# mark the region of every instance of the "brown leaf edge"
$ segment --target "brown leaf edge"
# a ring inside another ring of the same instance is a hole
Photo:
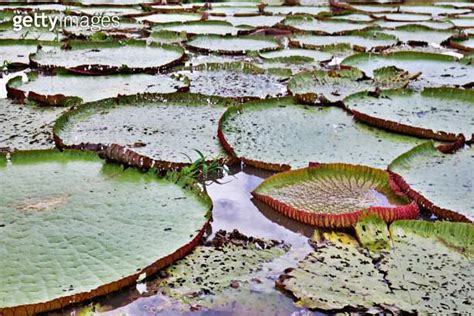
[[[423,195],[412,189],[402,176],[388,169],[390,186],[396,194],[404,195],[416,202],[420,206],[436,215],[436,216],[458,222],[464,222],[473,223],[468,218],[463,215],[453,211],[439,207],[435,205],[425,197]],[[445,154],[452,154],[459,149],[463,147],[464,142],[458,141],[454,143],[446,145],[439,145],[436,149]],[[410,151],[412,151],[423,146],[433,146],[431,142],[430,142],[419,145]],[[403,155],[410,153],[409,151]]]
[[[105,295],[136,283],[140,276],[144,274],[148,276],[152,275],[182,258],[189,253],[200,244],[203,237],[209,227],[212,220],[212,203],[209,196],[196,187],[190,187],[189,190],[194,190],[200,194],[200,198],[208,201],[209,207],[206,217],[207,219],[203,226],[192,240],[172,253],[154,262],[148,266],[131,275],[125,277],[119,280],[106,284],[100,286],[88,292],[65,296],[48,301],[35,304],[28,304],[4,308],[0,308],[0,316],[12,316],[35,315],[44,312],[59,309],[69,305],[89,300],[96,297]],[[40,151],[31,151],[34,152],[42,152]]]
[[[319,227],[340,228],[352,227],[358,221],[361,216],[368,214],[376,214],[386,222],[390,223],[396,220],[403,219],[414,219],[418,217],[419,213],[418,205],[414,202],[405,205],[394,207],[372,207],[343,214],[336,214],[314,213],[293,207],[277,200],[267,195],[256,193],[255,191],[251,193],[256,199],[268,205],[277,211],[290,218],[303,223]],[[378,170],[373,168],[363,166],[337,163],[333,164],[310,163],[309,168],[319,168],[327,166],[348,166],[373,169]],[[272,177],[282,176],[285,173],[280,173]],[[379,170],[381,173],[386,171]]]
[[[128,104],[132,101],[169,100],[185,100],[189,98],[194,101],[201,98],[218,105],[223,106],[234,104],[233,100],[229,98],[213,97],[205,96],[200,94],[182,93],[158,94],[146,93],[127,96],[120,96],[80,105],[66,112],[57,119],[53,128],[53,139],[56,146],[59,150],[73,149],[77,150],[98,152],[101,158],[105,159],[111,162],[119,163],[125,166],[134,167],[142,170],[146,170],[154,168],[160,171],[167,170],[179,170],[186,166],[189,166],[192,162],[184,163],[153,159],[137,153],[130,148],[119,144],[86,143],[72,144],[65,144],[63,140],[59,135],[60,131],[73,115],[83,109],[92,107],[98,105],[108,106],[122,104]],[[231,165],[239,161],[232,156],[219,158],[219,163]]]

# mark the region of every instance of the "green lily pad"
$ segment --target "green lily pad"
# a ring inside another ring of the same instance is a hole
[[[391,222],[397,219],[409,219],[418,217],[418,208],[416,203],[409,204],[408,200],[398,196],[390,189],[388,173],[384,171],[363,166],[340,164],[323,164],[312,167],[289,171],[277,174],[267,179],[255,189],[252,193],[255,198],[265,203],[286,216],[305,223],[322,227],[352,227],[364,213],[377,214],[387,222]]]
[[[141,17],[135,18],[138,21],[143,22],[147,22],[151,24],[172,23],[177,23],[175,22],[181,23],[193,21],[199,21],[202,19],[202,15],[198,13],[178,13],[174,14],[166,13],[157,13]]]
[[[139,6],[122,6],[124,7],[116,6],[71,6],[66,8],[70,11],[74,13],[78,13],[82,15],[97,16],[110,16],[131,17],[140,16],[144,14],[144,13]]]
[[[455,27],[460,28],[474,28],[474,18],[465,18],[459,17],[461,18],[454,18],[449,20]]]
[[[211,15],[216,15],[235,16],[239,16],[257,15],[259,14],[259,10],[256,5],[252,6],[233,6],[231,5],[227,6],[214,6],[209,9],[205,11]]]
[[[454,8],[446,6],[426,5],[421,5],[413,6],[400,6],[398,11],[405,13],[421,14],[425,14],[435,16],[455,15],[462,14],[471,12],[471,10],[467,9]]]
[[[187,40],[187,35],[183,33],[178,33],[170,31],[152,31],[147,39],[147,40],[151,42],[165,44],[174,44],[181,43]]]
[[[136,41],[127,41],[126,46],[120,43],[112,42],[97,43],[91,42],[84,43],[78,42],[71,42],[71,49],[62,49],[58,47],[49,49],[41,49],[36,53],[30,56],[30,59],[33,64],[43,68],[64,69],[69,71],[87,74],[99,74],[129,72],[154,72],[180,62],[184,57],[184,51],[180,46],[166,45],[148,45],[144,42]],[[136,56],[140,56],[139,60]]]
[[[22,313],[31,314],[53,309],[108,293],[134,283],[140,275],[149,275],[192,250],[204,233],[211,207],[211,200],[201,192],[186,190],[175,184],[158,178],[152,173],[144,174],[132,168],[125,170],[119,165],[107,164],[92,153],[69,151],[61,153],[54,151],[27,151],[13,154],[9,164],[0,166],[1,183],[0,214],[2,249],[1,264],[0,313]]]
[[[291,28],[302,31],[309,31],[316,32],[324,34],[341,34],[354,31],[359,31],[367,28],[370,26],[367,24],[343,21],[321,20],[316,19],[311,17],[295,16],[296,17],[287,17],[283,22],[284,25]]]
[[[415,52],[409,52],[401,51],[384,54],[377,54],[361,53],[348,57],[342,61],[342,64],[358,67],[368,75],[372,76],[375,69],[386,66],[395,66],[413,73],[421,72],[420,79],[424,80],[430,85],[453,85],[457,86],[467,85],[474,82],[474,66],[463,62],[452,56],[431,53]]]
[[[180,80],[167,75],[150,75],[146,74],[124,75],[94,76],[82,76],[63,74],[52,76],[46,76],[35,73],[28,73],[29,82],[22,82],[21,77],[17,77],[9,81],[7,88],[9,94],[21,100],[27,98],[40,103],[50,105],[68,105],[72,102],[75,103],[96,101],[121,95],[130,95],[140,93],[170,93],[187,89],[189,84],[186,80]]]
[[[52,128],[57,117],[65,111],[65,108],[57,108],[41,107],[33,105],[21,105],[12,103],[12,101],[5,99],[0,99],[0,151],[6,150],[8,151],[19,150],[42,149],[49,149],[54,147]]]
[[[245,163],[270,170],[282,170],[307,166],[309,162],[328,163],[339,162],[364,165],[384,169],[392,159],[423,141],[419,139],[393,134],[355,122],[352,117],[339,108],[333,107],[309,107],[298,104],[291,98],[281,98],[253,102],[229,108],[221,119],[219,129],[219,138],[225,149],[230,153],[242,159]]]
[[[188,155],[193,161],[199,157],[195,150],[201,151],[205,157],[213,158],[222,154],[221,148],[216,137],[217,122],[220,116],[225,110],[225,106],[231,103],[229,99],[182,93],[184,94],[144,95],[121,97],[117,100],[111,99],[85,104],[59,118],[54,128],[57,144],[62,147],[100,150],[104,145],[117,144],[130,149],[128,153],[132,152],[152,159],[152,162],[142,162],[146,168],[156,166],[166,168],[178,167],[189,163]],[[133,154],[127,155],[125,163],[130,163],[133,158]]]
[[[36,52],[38,44],[36,41],[24,40],[25,41],[5,40],[0,40],[0,65],[11,65],[12,67],[16,67],[27,66],[29,63],[29,55]]]
[[[454,33],[451,31],[433,30],[428,27],[420,25],[405,25],[397,28],[393,30],[384,30],[384,33],[395,36],[401,41],[407,43],[413,42],[422,43],[433,43],[439,45],[450,37]]]
[[[384,32],[359,32],[354,35],[328,36],[314,35],[304,34],[296,35],[291,38],[291,42],[295,45],[310,49],[322,49],[334,46],[345,46],[353,48],[365,50],[380,49],[395,45],[398,41],[396,37],[388,35]]]
[[[418,14],[396,13],[389,13],[387,14],[375,14],[373,15],[377,18],[383,18],[388,21],[401,22],[412,22],[425,21],[429,21],[433,18],[429,15]]]
[[[399,189],[423,206],[431,211],[435,214],[441,217],[461,221],[472,221],[474,217],[474,198],[473,189],[472,172],[474,165],[474,152],[473,148],[467,148],[459,150],[453,154],[444,154],[435,148],[433,144],[429,142],[413,149],[402,155],[393,161],[389,166],[389,171],[393,173],[392,177]]]
[[[310,49],[284,49],[275,51],[260,53],[259,56],[265,59],[277,59],[297,57],[307,57],[312,59],[318,62],[324,61],[328,61],[332,59],[332,54],[327,52]]]
[[[454,37],[449,40],[449,45],[453,47],[454,48],[470,52],[474,52],[474,32],[473,34],[467,37],[458,38]]]
[[[375,23],[380,27],[385,28],[383,29],[390,28],[394,29],[393,28],[413,26],[420,26],[429,28],[435,30],[448,30],[453,29],[453,24],[443,20],[423,21],[415,21],[417,22],[410,21],[400,22],[388,21],[382,20],[384,21],[377,21],[373,23]]]
[[[227,16],[223,17],[215,16],[209,17],[209,20],[225,21],[235,26],[245,26],[254,28],[265,27],[271,27],[276,25],[284,20],[285,16],[273,16],[260,15],[256,16],[240,17],[231,16]]]
[[[388,312],[394,311],[427,314],[469,313],[471,309],[470,294],[473,275],[471,267],[473,258],[465,254],[473,248],[474,228],[469,224],[444,222],[433,223],[420,221],[396,221],[390,227],[391,242],[393,246],[392,251],[379,253],[377,261],[366,248],[340,244],[326,243],[321,245],[295,268],[281,276],[278,285],[295,296],[300,306],[334,312],[349,308],[364,311],[376,306]],[[368,234],[368,238],[362,243],[370,248],[377,239]],[[379,234],[373,234],[374,237],[385,233],[381,229]],[[369,226],[375,224],[368,221],[364,225]],[[368,229],[377,230],[376,226]]]
[[[456,141],[461,133],[468,139],[474,135],[474,91],[454,88],[426,88],[420,94],[408,89],[382,91],[378,96],[372,96],[365,92],[358,93],[349,97],[344,100],[345,105],[351,110],[358,119],[367,123],[395,131],[443,141]]]
[[[349,95],[362,91],[371,91],[375,89],[386,87],[403,87],[407,85],[410,79],[410,74],[391,67],[387,67],[375,71],[374,79],[368,78],[358,68],[350,68],[328,71],[324,71],[320,70],[311,72],[303,72],[296,75],[288,82],[288,90],[302,102],[311,104],[324,103],[334,103],[342,100]]]
[[[277,41],[271,38],[255,36],[241,36],[237,37],[227,36],[203,35],[194,37],[192,40],[186,43],[187,46],[200,51],[209,52],[215,52],[223,54],[244,54],[255,51],[268,51],[277,49],[280,47]]]
[[[155,26],[151,29],[154,31],[159,31],[161,30],[175,32],[179,33],[183,32],[189,35],[210,35],[208,34],[217,35],[236,35],[243,28],[238,28],[232,25],[231,23],[223,21],[197,21],[199,22],[175,23],[163,24]]]
[[[338,15],[334,15],[332,18],[332,20],[339,20],[355,22],[372,22],[373,20],[373,18],[371,16],[364,14],[351,13],[351,14]]]
[[[13,24],[9,25],[8,23],[7,29],[0,31],[0,40],[27,40],[50,41],[61,41],[66,38],[63,34],[58,31],[54,32],[50,31],[47,29],[34,28],[30,28],[26,30],[20,31],[13,31]]]
[[[268,97],[274,97],[286,95],[286,85],[281,82],[279,78],[262,69],[247,63],[233,62],[235,63],[207,63],[192,67],[190,70],[181,72],[191,80],[190,92],[195,93],[224,97],[230,97],[241,101],[245,101],[253,99],[260,99]]]
[[[390,234],[386,222],[378,216],[373,214],[370,214],[363,217],[354,225],[354,229],[358,239],[363,246],[374,254],[378,252],[385,251],[390,251],[391,249]]]
[[[317,15],[324,12],[330,12],[330,8],[327,6],[305,6],[300,5],[296,6],[266,6],[263,12],[275,15],[296,15],[300,14],[313,15]]]

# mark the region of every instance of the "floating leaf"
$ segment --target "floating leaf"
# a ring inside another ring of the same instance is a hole
[[[362,166],[339,164],[324,164],[319,166],[300,169],[277,174],[265,180],[253,193],[254,197],[262,201],[287,216],[296,220],[316,226],[331,227],[349,227],[355,224],[360,216],[366,213],[380,215],[387,223],[397,219],[417,218],[418,214],[418,208],[415,203],[409,204],[407,200],[399,197],[390,189],[388,174],[384,171]]]
[[[181,23],[171,23],[163,24],[155,26],[151,29],[154,31],[168,31],[180,33],[183,32],[189,35],[210,35],[208,34],[217,35],[236,35],[240,31],[244,29],[238,28],[232,25],[231,23],[223,21],[191,21],[193,22]]]
[[[282,98],[251,102],[244,105],[229,108],[220,120],[219,133],[219,138],[225,149],[230,153],[242,159],[245,163],[262,168],[273,170],[285,170],[291,168],[305,167],[310,162],[328,163],[339,162],[364,165],[384,169],[393,158],[421,143],[421,139],[403,136],[385,132],[354,121],[352,117],[339,108],[333,107],[309,107],[298,104],[291,98]]]
[[[345,46],[359,50],[376,50],[392,46],[397,43],[397,38],[381,32],[358,32],[352,35],[333,36],[311,35],[306,34],[296,35],[291,38],[291,43],[294,45],[310,49],[325,49],[333,47],[341,47]]]
[[[309,255],[293,269],[289,269],[281,276],[277,285],[293,295],[300,306],[333,312],[349,308],[365,311],[376,306],[388,312],[395,311],[429,314],[469,313],[471,309],[470,293],[472,289],[470,283],[473,277],[471,256],[473,247],[474,228],[469,224],[444,222],[404,221],[396,221],[390,227],[390,234],[393,247],[390,252],[378,253],[375,261],[372,253],[363,248],[347,245],[326,243],[319,245],[317,250]],[[385,236],[386,232],[377,229],[378,224],[366,220],[364,224],[369,231],[378,231]],[[373,236],[375,242],[379,237],[375,234],[368,234],[364,244]],[[374,242],[369,242],[370,247]]]
[[[428,142],[417,147],[400,156],[389,165],[389,170],[392,174],[392,179],[401,191],[438,216],[459,221],[472,221],[474,216],[473,172],[474,162],[474,150],[470,148],[462,149],[453,154],[444,154],[435,148],[432,143]]]
[[[0,314],[21,313],[32,314],[55,309],[111,292],[132,284],[143,274],[149,275],[182,257],[198,244],[206,228],[211,206],[210,199],[201,193],[184,189],[173,183],[161,180],[151,173],[144,174],[132,168],[124,170],[120,165],[106,164],[91,153],[68,151],[62,153],[53,151],[29,151],[12,154],[12,164],[0,167],[0,187],[2,194],[0,201],[0,236],[2,240],[0,299]]]
[[[277,41],[271,38],[255,36],[241,36],[237,37],[227,36],[203,35],[194,37],[192,40],[187,42],[187,46],[200,51],[209,52],[215,52],[223,54],[244,54],[255,51],[268,51],[278,49],[279,45]]]
[[[218,118],[225,110],[225,106],[232,102],[228,99],[183,93],[179,94],[149,95],[122,97],[117,100],[111,99],[85,104],[59,118],[54,129],[57,146],[84,149],[102,150],[106,145],[115,144],[123,146],[129,150],[118,149],[114,155],[124,154],[125,163],[129,164],[138,162],[139,166],[147,168],[154,167],[168,168],[179,167],[189,163],[187,155],[193,160],[199,158],[194,149],[201,151],[205,157],[214,158],[222,153],[219,143],[215,136]]]
[[[354,114],[356,118],[369,124],[383,128],[412,135],[444,141],[456,141],[462,133],[466,139],[471,138],[474,133],[474,91],[454,88],[425,88],[420,94],[408,89],[390,90],[383,91],[377,96],[364,92],[358,93],[349,97],[344,100],[345,105]]]
[[[311,17],[301,16],[296,16],[294,17],[287,17],[283,22],[284,25],[291,28],[302,31],[309,31],[316,32],[324,34],[340,34],[355,31],[359,31],[364,29],[369,28],[370,25],[363,23],[359,23],[343,21],[319,20]]]

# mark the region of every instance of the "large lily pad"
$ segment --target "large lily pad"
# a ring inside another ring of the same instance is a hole
[[[374,79],[368,78],[358,68],[349,68],[330,71],[324,71],[320,70],[311,72],[303,72],[296,75],[288,82],[288,90],[302,102],[311,104],[316,103],[332,103],[341,101],[347,96],[354,93],[362,91],[370,91],[385,87],[403,87],[407,85],[410,79],[410,74],[391,67],[380,69],[374,72]]]
[[[426,43],[437,44],[439,45],[450,37],[453,33],[452,31],[434,30],[428,27],[420,25],[408,25],[399,27],[393,30],[384,30],[384,33],[395,36],[401,41],[407,43]]]
[[[260,53],[259,56],[265,59],[270,60],[275,60],[279,59],[282,60],[294,58],[303,57],[310,58],[317,62],[328,61],[332,59],[332,54],[328,52],[321,51],[313,49],[298,49],[286,49],[268,52]]]
[[[271,38],[255,36],[238,36],[240,37],[226,36],[203,35],[194,37],[191,41],[187,42],[187,46],[200,51],[209,52],[216,52],[224,54],[245,54],[254,51],[268,51],[277,49],[280,47],[277,41]]]
[[[87,42],[89,43],[71,42],[71,49],[62,49],[58,47],[49,49],[39,49],[38,52],[30,56],[32,64],[44,68],[51,69],[65,69],[73,72],[89,74],[100,74],[126,72],[155,72],[159,70],[179,63],[184,57],[184,51],[180,46],[166,45],[148,45],[144,42],[136,41],[127,41],[126,45],[114,42],[99,43]]]
[[[0,40],[0,63],[2,66],[19,67],[23,67],[29,65],[29,55],[37,51],[38,42],[29,40],[20,41],[10,40]]]
[[[1,257],[0,313],[14,313],[31,314],[53,309],[108,293],[134,283],[140,275],[153,273],[183,256],[198,244],[204,232],[211,207],[210,199],[201,193],[188,191],[173,183],[158,179],[153,173],[145,174],[131,168],[124,170],[119,165],[106,164],[91,153],[79,152],[31,151],[12,154],[12,163],[0,167],[1,187],[0,210],[1,235],[2,242]]]
[[[411,150],[394,160],[389,166],[389,170],[392,174],[393,183],[403,192],[440,217],[461,221],[472,221],[474,217],[473,171],[474,163],[474,152],[473,148],[462,149],[453,154],[443,154],[430,143],[426,143]]]
[[[379,32],[360,32],[355,35],[330,36],[312,35],[305,34],[297,35],[291,38],[291,42],[295,45],[310,49],[317,49],[334,47],[339,46],[345,46],[360,50],[364,50],[381,49],[395,45],[398,41],[396,37],[388,35],[388,37],[385,33]]]
[[[20,76],[9,81],[7,88],[9,96],[21,100],[27,98],[43,104],[52,105],[67,105],[73,103],[87,102],[96,101],[107,98],[115,97],[119,95],[130,95],[140,93],[171,93],[180,90],[186,90],[189,82],[166,75],[150,75],[146,74],[124,75],[94,76],[82,76],[63,74],[52,76],[47,76],[35,73],[28,73],[29,81],[24,83]]]
[[[6,99],[0,99],[0,151],[5,151],[39,149],[49,149],[54,147],[52,129],[54,122],[58,116],[66,110],[65,108],[52,108],[40,107],[32,105],[23,105],[15,104]]]
[[[153,160],[139,159],[141,166],[146,167],[174,168],[189,163],[188,156],[194,161],[198,156],[195,150],[201,151],[206,157],[213,158],[222,154],[216,135],[218,117],[225,111],[225,105],[229,104],[231,100],[194,94],[179,94],[151,95],[120,97],[118,101],[111,99],[82,105],[75,110],[64,115],[58,120],[54,130],[57,144],[62,147],[102,150],[105,145],[116,144],[130,148],[125,153],[124,163],[134,163],[136,157],[133,153],[150,158]]]
[[[449,20],[455,27],[460,28],[466,28],[466,29],[470,28],[474,28],[474,18],[466,18],[460,17],[458,18],[454,18]]]
[[[388,13],[386,14],[375,14],[373,15],[377,18],[383,18],[388,21],[401,22],[414,22],[429,21],[433,18],[429,15],[418,14],[398,13]]]
[[[267,179],[258,187],[252,193],[255,197],[287,216],[296,220],[316,226],[333,227],[349,227],[355,224],[360,216],[365,213],[375,213],[388,222],[398,219],[409,219],[418,217],[418,208],[416,203],[409,204],[408,200],[398,196],[390,189],[388,173],[384,171],[362,166],[339,164],[323,164],[312,167],[289,171],[277,174]]]
[[[474,52],[474,33],[469,36],[463,36],[459,37],[455,36],[450,39],[449,41],[449,45],[454,48],[469,52]]]
[[[194,21],[199,21],[202,19],[202,15],[198,13],[180,13],[172,14],[156,13],[158,14],[153,14],[137,18],[136,19],[137,21],[146,22],[153,24],[170,23],[174,23],[178,22],[180,23]]]
[[[256,28],[261,27],[270,27],[274,26],[284,20],[284,16],[275,16],[260,15],[256,16],[240,17],[232,16],[227,16],[223,17],[215,16],[209,17],[209,20],[213,20],[224,21],[228,22],[235,26],[244,26]]]
[[[453,29],[453,24],[447,21],[443,20],[421,21],[415,21],[417,22],[409,21],[402,22],[400,21],[396,22],[392,21],[387,21],[383,20],[381,21],[376,21],[377,25],[383,28],[396,28],[404,26],[408,27],[409,26],[420,26],[425,27],[436,30],[446,30]]]
[[[367,24],[344,21],[320,20],[310,17],[296,16],[294,17],[287,17],[283,22],[284,25],[291,28],[302,31],[310,31],[325,34],[341,34],[354,31],[359,31],[367,28],[370,26]]]
[[[426,88],[420,94],[408,89],[382,91],[377,97],[364,92],[356,94],[345,99],[344,103],[358,119],[370,124],[398,132],[445,141],[455,141],[462,135],[469,140],[474,134],[474,91],[454,88]]]
[[[440,222],[434,223],[418,221],[396,221],[390,227],[391,242],[393,246],[391,251],[377,254],[376,261],[373,254],[362,247],[338,243],[328,242],[321,245],[295,268],[282,275],[278,285],[294,295],[299,305],[310,308],[326,310],[332,312],[350,308],[364,311],[376,306],[387,311],[411,312],[429,314],[469,313],[471,309],[471,283],[473,278],[472,265],[472,257],[474,230],[471,224]],[[360,225],[375,234],[367,234],[367,238],[362,239],[363,245],[373,250],[373,244],[381,234],[386,234],[383,229],[379,229],[369,220]]]
[[[467,9],[458,8],[454,8],[447,6],[420,5],[415,6],[400,6],[399,11],[404,13],[425,14],[435,16],[439,16],[454,15],[463,14],[471,12],[471,10]]]
[[[339,162],[364,165],[379,168],[385,168],[392,159],[416,145],[422,143],[421,139],[392,134],[355,122],[352,117],[339,108],[333,107],[308,107],[298,104],[291,98],[281,98],[247,103],[242,106],[231,107],[220,120],[219,137],[226,150],[230,153],[240,158],[248,164],[271,170],[282,170],[307,166],[309,162],[328,163]]]
[[[286,86],[281,82],[279,78],[251,64],[245,63],[236,62],[232,63],[213,63],[203,64],[193,67],[190,70],[181,72],[191,80],[190,92],[224,97],[230,97],[241,101],[245,101],[270,97],[274,97],[286,95]]]
[[[208,34],[217,35],[236,35],[243,28],[234,27],[231,23],[223,21],[197,21],[199,22],[175,23],[169,23],[156,26],[153,27],[152,30],[157,31],[168,31],[180,33],[185,33],[188,35],[210,35]]]
[[[372,76],[375,69],[386,66],[395,66],[413,73],[421,72],[420,78],[426,81],[427,85],[453,85],[457,86],[468,85],[474,81],[474,66],[461,61],[452,56],[431,53],[415,52],[408,52],[403,51],[384,54],[377,54],[361,53],[348,57],[342,61],[342,64],[358,67],[368,75]]]
[[[296,15],[301,14],[312,15],[316,16],[324,12],[330,12],[330,8],[327,6],[303,6],[300,5],[296,6],[268,6],[264,7],[264,12],[275,15]]]

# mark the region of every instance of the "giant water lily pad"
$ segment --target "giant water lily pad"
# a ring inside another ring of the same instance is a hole
[[[292,43],[299,46],[310,49],[317,49],[341,46],[345,46],[361,50],[365,50],[380,49],[392,46],[396,44],[398,40],[395,36],[391,36],[381,32],[360,32],[353,35],[332,36],[312,35],[304,34],[296,35],[290,39]]]
[[[416,203],[409,204],[408,200],[399,197],[390,189],[388,173],[384,171],[362,166],[339,164],[323,164],[312,167],[289,171],[277,174],[267,179],[258,187],[252,193],[255,197],[287,216],[296,220],[316,226],[333,227],[349,227],[355,224],[360,216],[366,212],[377,214],[388,222],[398,219],[407,219],[416,218],[418,214],[418,208]]]
[[[275,16],[259,15],[257,16],[250,16],[246,17],[246,16],[241,17],[239,16],[227,16],[223,17],[215,16],[209,17],[209,20],[225,21],[235,26],[243,26],[256,28],[261,27],[270,27],[274,26],[284,20],[284,16]]]
[[[186,43],[188,47],[206,52],[216,52],[224,54],[243,54],[254,51],[266,51],[278,49],[279,45],[277,41],[271,38],[256,36],[241,36],[237,37],[229,36],[217,36],[209,35],[207,36],[203,35],[201,36],[197,36]]]
[[[305,31],[309,31],[316,32],[324,34],[339,34],[366,29],[369,25],[362,23],[349,22],[345,21],[322,20],[318,20],[314,18],[310,17],[303,17],[298,16],[294,17],[288,17],[282,22],[286,26],[298,30]]]
[[[466,36],[457,37],[457,36],[452,37],[449,41],[449,45],[454,48],[469,52],[474,52],[474,32],[472,35]]]
[[[411,26],[420,26],[425,27],[436,30],[446,30],[453,29],[453,24],[447,21],[443,20],[420,21],[412,22],[414,21],[407,21],[403,22],[399,21],[398,22],[392,21],[387,21],[383,20],[381,21],[377,21],[376,24],[381,27],[384,28],[396,28],[404,26],[406,27]]]
[[[392,134],[355,122],[352,117],[339,108],[333,107],[309,107],[298,104],[291,98],[281,98],[247,103],[247,104],[230,108],[221,119],[219,131],[219,137],[226,150],[238,157],[248,164],[272,170],[281,170],[308,166],[309,162],[329,163],[336,162],[365,165],[378,168],[385,168],[392,159],[416,145],[422,143],[420,139]]]
[[[374,14],[374,17],[379,18],[383,18],[388,21],[401,22],[412,22],[425,21],[429,21],[433,18],[432,17],[428,15],[419,14],[397,13],[389,13],[385,14]]]
[[[197,21],[199,22],[176,23],[169,23],[156,26],[151,29],[157,31],[168,31],[180,33],[185,33],[188,35],[206,35],[210,34],[217,35],[236,35],[242,28],[235,27],[231,23],[223,21]]]
[[[467,148],[459,150],[453,154],[444,154],[435,148],[432,143],[426,143],[415,148],[402,155],[396,159],[389,165],[389,169],[392,174],[393,181],[398,188],[412,198],[418,201],[418,203],[427,208],[440,217],[463,221],[472,221],[474,217],[473,171],[474,163],[474,152],[473,148]]]
[[[39,43],[35,41],[27,40],[22,41],[8,40],[0,40],[0,64],[4,66],[8,65],[12,67],[18,67],[27,66],[29,63],[29,54],[36,52]]]
[[[126,45],[114,42],[98,43],[89,43],[71,42],[71,49],[62,49],[58,47],[49,49],[40,49],[37,53],[29,56],[33,64],[43,68],[52,68],[65,69],[74,72],[90,74],[96,74],[126,72],[154,72],[180,62],[184,57],[184,50],[180,47],[166,44],[160,45],[155,44],[151,45],[138,41],[128,41]]]
[[[395,36],[401,41],[407,43],[426,43],[437,44],[439,45],[451,36],[453,33],[452,31],[434,30],[428,27],[421,25],[407,25],[405,26],[401,26],[393,30],[384,30],[384,33]]]
[[[5,150],[9,151],[18,150],[43,149],[49,149],[54,147],[52,133],[52,129],[54,122],[58,116],[66,110],[65,108],[52,108],[40,107],[33,105],[24,105],[14,104],[11,100],[0,99],[0,151]]]
[[[331,103],[341,101],[347,96],[354,93],[362,91],[372,91],[375,89],[386,87],[403,87],[407,85],[410,79],[410,74],[391,67],[387,67],[378,70],[374,72],[374,79],[368,78],[358,68],[349,68],[330,71],[324,71],[320,70],[311,72],[302,72],[292,77],[288,84],[288,90],[300,100],[305,103]]]
[[[383,91],[378,97],[365,92],[356,94],[345,99],[344,103],[354,114],[358,119],[379,127],[413,135],[447,141],[456,141],[461,133],[465,138],[470,139],[474,133],[474,91],[454,88],[426,88],[420,94],[408,89],[392,90]]]
[[[474,231],[472,225],[460,223],[440,222],[433,223],[420,221],[396,221],[390,227],[391,244],[394,246],[390,252],[384,252],[374,255],[365,248],[374,249],[373,244],[379,236],[386,233],[368,220],[361,225],[375,234],[367,234],[363,241],[362,247],[332,242],[323,243],[294,269],[289,269],[280,279],[278,285],[293,295],[300,306],[334,312],[348,308],[364,311],[376,306],[387,311],[414,312],[425,314],[469,313],[471,309],[471,283],[474,276],[472,270],[472,258]]]
[[[264,7],[264,12],[275,15],[296,15],[300,14],[313,15],[318,15],[324,12],[330,12],[330,8],[326,6],[305,6],[300,5],[296,6],[268,6]]]
[[[251,64],[235,62],[233,63],[207,63],[196,66],[187,71],[181,72],[191,80],[190,92],[225,97],[230,97],[242,101],[261,98],[282,96],[286,94],[286,86],[281,82],[279,78]]]
[[[174,78],[168,75],[150,75],[146,74],[124,75],[94,76],[82,76],[63,74],[52,76],[46,76],[35,73],[28,73],[29,81],[24,83],[19,76],[9,81],[7,88],[9,95],[21,100],[27,98],[43,104],[52,105],[65,105],[75,103],[96,101],[107,98],[115,97],[119,95],[130,95],[140,93],[170,93],[182,90],[187,89],[188,82]]]
[[[342,64],[358,67],[368,75],[372,76],[375,69],[386,66],[395,66],[413,73],[421,72],[420,78],[426,81],[427,85],[468,85],[474,81],[474,66],[461,61],[452,56],[431,53],[417,52],[411,52],[401,51],[384,54],[377,54],[361,53],[348,57],[342,61]]]
[[[461,17],[459,18],[454,18],[449,20],[455,27],[460,28],[466,28],[466,29],[470,28],[474,28],[474,18],[465,18]]]
[[[142,17],[136,18],[137,21],[146,22],[153,24],[170,23],[174,23],[178,22],[180,23],[194,21],[198,21],[202,19],[202,15],[198,13],[180,13],[172,14],[156,13],[158,14],[153,14]]]
[[[296,49],[286,49],[268,52],[264,52],[259,54],[259,56],[265,59],[270,60],[280,60],[282,61],[287,60],[291,60],[291,58],[296,58],[300,57],[313,59],[315,61],[319,62],[324,61],[328,61],[332,59],[332,54],[328,52],[321,51],[313,49],[300,49],[294,48]]]
[[[2,246],[1,257],[0,314],[18,313],[31,314],[53,309],[108,293],[134,283],[140,275],[151,274],[183,256],[198,244],[207,223],[211,205],[210,199],[201,193],[189,191],[173,183],[159,179],[152,173],[145,174],[131,168],[124,170],[118,165],[106,164],[91,153],[82,152],[29,151],[13,154],[11,163],[0,166],[1,187],[0,216]]]
[[[399,11],[404,13],[425,14],[435,16],[455,15],[462,14],[471,12],[471,10],[467,9],[454,8],[447,6],[420,5],[416,6],[400,6]]]
[[[225,106],[231,102],[227,99],[215,98],[194,94],[170,94],[166,95],[150,95],[121,97],[117,100],[111,99],[82,105],[73,111],[60,118],[55,126],[56,141],[60,146],[101,150],[104,145],[116,144],[129,148],[124,159],[126,163],[134,163],[134,153],[151,158],[152,162],[140,159],[142,165],[149,167],[153,166],[166,168],[177,167],[189,162],[187,155],[194,161],[198,156],[195,150],[200,150],[207,158],[215,158],[222,153],[216,136],[218,118],[225,110]]]

